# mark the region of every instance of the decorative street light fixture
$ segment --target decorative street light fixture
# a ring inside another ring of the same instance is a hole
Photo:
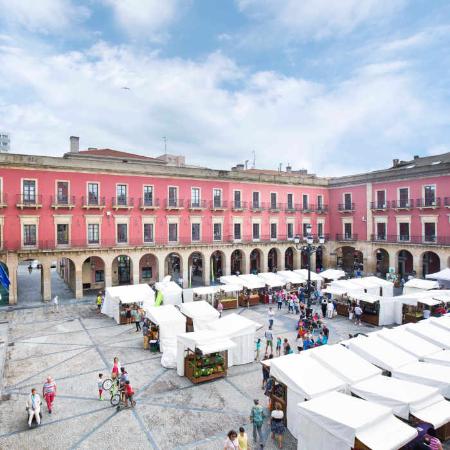
[[[314,245],[314,238],[312,234],[312,228],[310,224],[306,224],[306,234],[303,239],[303,243],[299,235],[295,235],[294,242],[297,250],[307,255],[307,267],[308,271],[307,288],[307,305],[309,309],[311,305],[311,255],[315,253],[322,244],[324,244],[325,240],[323,236],[318,237],[318,245]]]

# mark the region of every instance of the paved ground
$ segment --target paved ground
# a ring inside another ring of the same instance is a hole
[[[186,378],[179,377],[175,371],[161,368],[159,355],[153,355],[143,350],[141,335],[133,330],[133,326],[118,326],[111,319],[96,314],[93,306],[85,304],[66,304],[57,314],[45,307],[24,309],[11,312],[0,312],[0,320],[9,320],[7,356],[4,376],[6,397],[0,404],[0,449],[101,449],[112,448],[172,450],[177,449],[221,450],[225,434],[230,429],[244,426],[250,430],[247,417],[254,398],[259,398],[265,406],[267,402],[261,390],[261,366],[257,363],[230,368],[228,378],[194,387]],[[135,409],[116,412],[107,401],[98,401],[96,388],[97,373],[110,373],[113,358],[116,354],[126,367],[137,394],[137,405]],[[44,408],[43,424],[40,429],[27,430],[25,400],[32,386],[40,390],[47,375],[52,375],[58,383],[58,394],[53,415],[49,415]],[[349,332],[370,330],[365,327],[356,327],[343,318],[330,320],[331,343],[347,337]],[[286,337],[293,343],[295,318],[284,310],[275,318],[274,334]],[[245,316],[266,325],[267,306],[261,305],[255,308],[238,310]],[[287,433],[284,449],[296,449],[296,441]],[[268,437],[265,449],[275,449],[274,445]]]

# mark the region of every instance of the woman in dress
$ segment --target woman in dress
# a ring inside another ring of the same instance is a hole
[[[233,430],[230,430],[227,435],[227,438],[225,442],[224,449],[225,450],[241,450],[238,441],[237,436],[237,432]]]
[[[276,438],[278,442],[278,446],[281,450],[282,447],[284,430],[285,430],[284,423],[284,413],[281,404],[277,402],[274,409],[271,414],[271,425],[272,439]]]

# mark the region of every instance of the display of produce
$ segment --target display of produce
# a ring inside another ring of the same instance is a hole
[[[185,359],[185,374],[194,384],[212,380],[216,378],[224,377],[226,375],[227,359],[227,352],[217,352],[206,355],[201,354],[199,351],[193,352],[189,351]]]

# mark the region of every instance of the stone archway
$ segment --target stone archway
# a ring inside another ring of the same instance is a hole
[[[294,268],[294,250],[292,247],[288,247],[285,252],[285,270],[293,270]]]
[[[385,278],[387,273],[389,272],[390,262],[389,253],[384,249],[380,248],[375,251],[376,259],[376,273]]]
[[[82,266],[82,283],[83,291],[96,290],[105,289],[105,264],[104,260],[100,257],[96,256],[90,256],[83,261]]]
[[[188,273],[189,275],[188,286],[193,287],[201,286],[204,284],[205,276],[204,272],[205,262],[204,255],[200,252],[194,252],[189,255],[188,261]]]
[[[182,280],[182,269],[183,271],[182,262],[182,258],[180,254],[173,252],[167,255],[165,259],[165,276],[170,275],[173,281],[178,283],[181,278]]]
[[[261,272],[261,266],[263,255],[260,249],[253,249],[250,254],[250,273],[255,274]]]
[[[356,271],[361,271],[364,269],[364,265],[363,256],[362,252],[351,246],[344,246],[336,249],[337,267],[343,270],[348,273],[352,273],[352,274]]]
[[[225,254],[221,251],[217,250],[212,253],[210,259],[210,269],[211,267],[210,281],[213,283],[219,280],[219,279],[225,272]]]
[[[397,271],[400,277],[401,278],[405,278],[409,275],[414,275],[413,259],[413,255],[407,250],[403,249],[397,252]]]
[[[112,286],[122,285],[126,285],[133,284],[133,263],[131,258],[127,255],[120,255],[113,259],[112,266]]]
[[[271,248],[268,253],[268,271],[271,272],[275,272],[278,270],[279,266],[279,250],[276,248]]]
[[[148,253],[140,257],[139,266],[139,275],[140,283],[148,283],[148,284],[156,282],[158,279],[158,258],[154,254]]]
[[[245,255],[243,251],[237,249],[232,252],[231,257],[231,274],[240,274],[244,273],[245,263]]]
[[[421,255],[421,259],[422,275],[425,278],[426,275],[438,272],[440,271],[440,259],[438,255],[434,252],[430,251],[426,251]]]

